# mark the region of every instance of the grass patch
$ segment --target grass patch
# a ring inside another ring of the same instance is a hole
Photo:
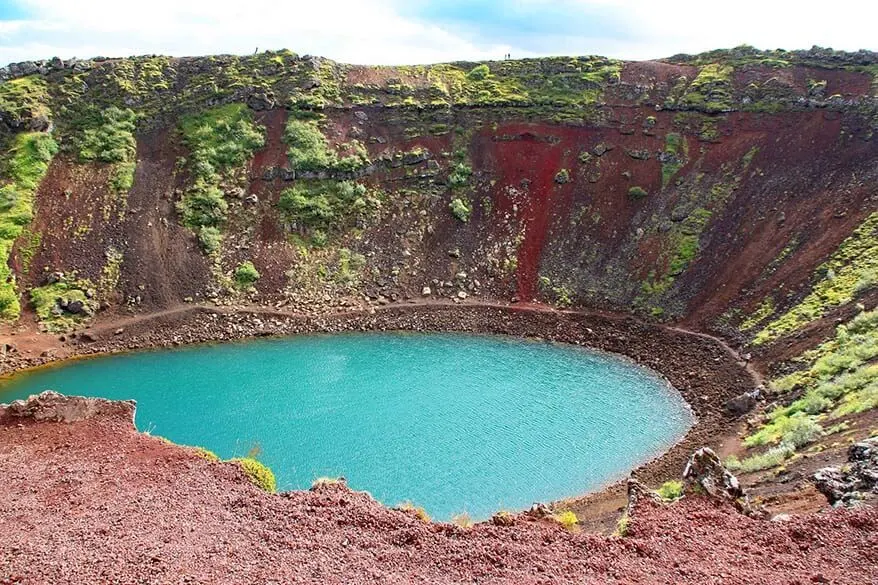
[[[791,309],[770,323],[753,338],[753,345],[760,345],[787,335],[824,316],[829,310],[848,303],[855,299],[858,294],[878,284],[878,212],[874,212],[843,242],[829,260],[818,268],[815,274],[817,280],[810,293]]]
[[[44,118],[48,120],[50,113],[48,106],[49,97],[47,84],[41,76],[33,75],[10,80],[0,83],[0,109],[13,127],[19,127],[36,118]]]
[[[119,163],[131,161],[134,157],[136,150],[136,142],[134,136],[136,125],[136,114],[131,110],[112,106],[86,117],[80,122],[81,128],[74,141],[79,159],[84,162],[89,161],[98,161],[108,163]]]
[[[470,528],[475,524],[467,512],[463,512],[452,517],[451,523],[461,528],[466,529]]]
[[[249,457],[231,459],[230,462],[237,464],[243,471],[250,481],[259,488],[267,492],[272,493],[276,493],[276,479],[271,469],[256,459]]]
[[[431,518],[424,508],[419,506],[415,506],[412,502],[406,501],[397,506],[397,509],[400,510],[412,513],[420,520],[427,523],[431,522]]]
[[[781,465],[795,453],[795,448],[789,445],[783,444],[771,448],[764,453],[750,456],[740,461],[736,456],[731,456],[725,460],[724,465],[731,471],[738,471],[746,473],[772,468]]]
[[[9,266],[9,257],[15,241],[32,219],[34,194],[46,172],[53,157],[58,150],[58,146],[51,136],[41,133],[22,133],[14,136],[9,145],[2,165],[3,175],[3,183],[0,187],[0,320],[11,321],[18,318],[21,308],[16,289],[15,278]]]
[[[202,447],[194,447],[193,450],[194,454],[199,457],[213,463],[215,462],[219,462],[220,460],[219,456],[214,453],[214,452]]]

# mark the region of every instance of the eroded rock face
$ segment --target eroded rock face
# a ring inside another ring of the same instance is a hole
[[[851,445],[848,451],[848,460],[849,464],[841,467],[829,467],[823,468],[814,473],[812,480],[818,490],[826,496],[830,504],[834,506],[854,506],[861,502],[870,494],[878,494],[878,437],[874,437]]]
[[[72,422],[99,417],[115,417],[133,423],[136,404],[134,400],[122,401],[114,401],[96,398],[89,398],[63,395],[53,391],[46,391],[40,394],[31,396],[25,400],[17,400],[7,405],[0,405],[0,423],[9,424],[19,422],[23,419],[32,419],[36,421]]]
[[[716,453],[710,448],[704,447],[694,452],[690,458],[683,472],[684,492],[706,493],[712,497],[732,501],[738,507],[742,509],[749,509],[749,504],[743,491],[736,477],[724,467]]]

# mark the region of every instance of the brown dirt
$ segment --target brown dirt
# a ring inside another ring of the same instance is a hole
[[[0,494],[0,579],[4,583],[429,583],[644,583],[802,584],[807,583],[859,584],[878,581],[878,509],[838,510],[779,522],[751,519],[726,506],[694,495],[672,505],[640,504],[625,538],[569,532],[550,521],[517,516],[510,527],[483,523],[469,529],[423,522],[408,512],[386,509],[366,495],[337,484],[275,496],[252,486],[235,464],[207,462],[188,450],[136,432],[129,413],[99,415],[66,423],[0,416],[0,471],[6,483]]]

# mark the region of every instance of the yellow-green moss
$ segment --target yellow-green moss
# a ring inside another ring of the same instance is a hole
[[[247,457],[243,458],[234,458],[229,461],[240,466],[243,471],[253,484],[267,492],[272,493],[276,492],[276,479],[271,469],[256,459]]]

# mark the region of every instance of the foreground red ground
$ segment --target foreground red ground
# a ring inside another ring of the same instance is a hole
[[[12,416],[0,408],[0,475],[5,479],[0,494],[0,583],[586,583],[861,584],[878,582],[878,509],[836,510],[776,522],[748,518],[726,505],[701,497],[688,497],[672,505],[640,504],[624,538],[570,532],[550,521],[518,516],[510,527],[483,523],[469,529],[420,521],[413,513],[384,508],[365,493],[352,491],[342,485],[325,485],[311,491],[269,494],[253,486],[234,463],[211,463],[188,450],[136,432],[131,422],[131,410],[115,402],[114,408],[65,408],[62,412],[69,422]]]

